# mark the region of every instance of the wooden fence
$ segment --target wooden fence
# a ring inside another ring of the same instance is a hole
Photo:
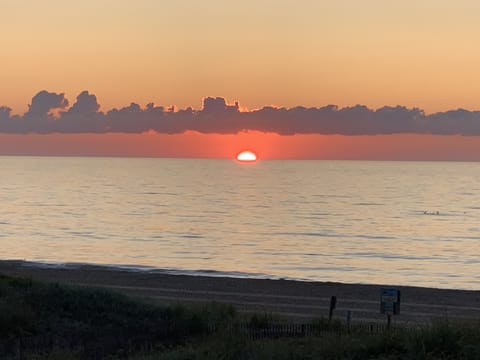
[[[386,324],[371,322],[373,323],[357,323],[347,326],[344,324],[315,324],[309,323],[305,324],[299,323],[271,323],[264,326],[253,326],[249,323],[239,323],[226,328],[218,329],[214,326],[211,326],[208,331],[211,334],[219,331],[246,336],[251,339],[273,338],[294,337],[310,337],[333,336],[342,336],[352,334],[374,334],[383,333],[387,331],[395,331],[399,328],[388,328]]]

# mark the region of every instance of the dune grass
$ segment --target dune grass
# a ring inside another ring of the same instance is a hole
[[[447,321],[442,321],[422,328],[372,334],[362,333],[315,337],[287,338],[252,340],[237,334],[224,334],[201,341],[191,341],[186,345],[162,352],[135,357],[138,360],[169,360],[244,359],[271,359],[286,360],[296,359],[355,360],[374,359],[385,360],[404,359],[429,360],[480,359],[480,333],[478,324],[453,324]]]
[[[127,356],[134,352],[154,347],[162,349],[170,348],[184,343],[186,339],[206,333],[208,324],[228,322],[235,314],[233,307],[209,304],[201,307],[186,307],[182,306],[160,307],[133,300],[123,295],[106,290],[38,283],[29,279],[11,277],[0,274],[0,359],[3,353],[18,356],[26,352],[49,353],[54,349],[64,353],[69,352],[88,359],[90,353],[98,357],[109,355]]]
[[[282,321],[272,314],[258,314],[246,315],[238,314],[232,306],[213,304],[190,306],[179,305],[164,307],[143,303],[110,291],[52,284],[45,284],[26,279],[0,275],[0,359],[133,359],[140,360],[167,359],[171,360],[192,359],[390,359],[480,359],[480,321],[460,322],[446,319],[415,328],[398,329],[373,333],[363,330],[354,331],[340,322],[331,323],[321,318],[310,325],[322,331],[320,336],[281,336],[252,337],[251,329],[268,329]],[[284,326],[289,326],[289,322],[283,321]]]

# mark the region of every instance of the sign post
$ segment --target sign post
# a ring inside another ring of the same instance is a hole
[[[333,311],[336,307],[337,300],[336,296],[331,296],[329,310],[329,322],[331,322],[333,314]]]
[[[390,328],[391,322],[391,316],[400,314],[400,290],[393,288],[382,288],[380,295],[380,314],[387,314],[387,328]]]

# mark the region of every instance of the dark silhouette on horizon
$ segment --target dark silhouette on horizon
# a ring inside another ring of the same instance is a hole
[[[80,92],[72,106],[62,93],[55,93],[42,90],[33,97],[28,111],[22,115],[11,115],[11,108],[0,105],[0,133],[18,134],[35,133],[39,134],[56,133],[140,133],[151,131],[168,134],[178,134],[189,130],[204,133],[233,134],[248,130],[275,133],[282,135],[307,134],[373,135],[400,134],[420,134],[480,136],[480,111],[471,111],[463,109],[452,110],[427,115],[422,109],[399,106],[385,106],[375,110],[362,105],[340,108],[334,104],[321,107],[308,107],[298,106],[290,108],[266,106],[260,109],[241,112],[237,101],[230,106],[223,97],[205,97],[201,111],[189,108],[175,110],[175,105],[167,108],[150,103],[143,108],[138,104],[134,103],[119,109],[114,108],[105,112],[100,111],[100,106],[95,95],[86,91]]]

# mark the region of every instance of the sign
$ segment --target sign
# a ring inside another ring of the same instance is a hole
[[[381,300],[380,309],[380,313],[390,315],[396,315],[400,314],[400,290],[393,288],[382,288],[381,293],[380,302]]]

